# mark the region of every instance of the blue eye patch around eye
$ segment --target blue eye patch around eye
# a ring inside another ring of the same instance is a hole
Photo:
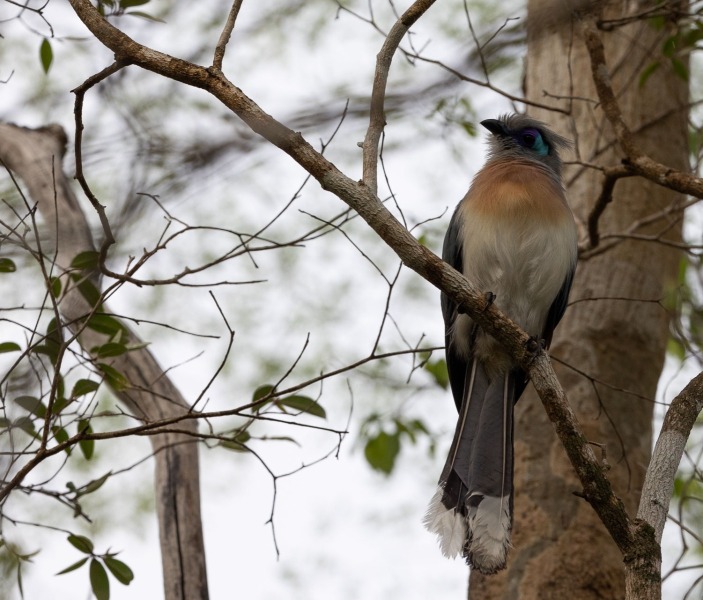
[[[549,152],[549,148],[544,141],[538,129],[528,128],[519,132],[516,137],[516,141],[522,146],[532,150],[542,156],[547,156]]]

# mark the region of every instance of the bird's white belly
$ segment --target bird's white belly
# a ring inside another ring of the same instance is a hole
[[[465,276],[483,292],[495,294],[495,305],[530,335],[536,337],[542,335],[550,308],[572,267],[575,256],[575,230],[527,218],[517,221],[504,221],[499,224],[487,222],[483,219],[471,219],[464,222],[463,241],[463,271]],[[493,339],[486,336],[480,336],[474,349],[476,355],[486,357],[504,353]],[[468,339],[472,323],[467,315],[460,315],[455,325],[456,339]]]

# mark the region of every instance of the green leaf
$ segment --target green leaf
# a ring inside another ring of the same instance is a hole
[[[429,432],[422,421],[418,419],[405,422],[400,419],[393,419],[396,426],[396,434],[398,437],[402,434],[410,438],[411,441],[414,445],[417,441],[417,434],[421,433],[425,435],[430,436]]]
[[[11,426],[18,428],[36,439],[38,436],[34,427],[34,424],[31,418],[27,417],[21,417],[14,420]]]
[[[21,351],[21,347],[17,344],[13,342],[5,342],[0,344],[0,353],[5,353],[17,351]]]
[[[24,594],[22,576],[21,562],[17,567],[17,583],[21,598],[24,599]]]
[[[52,295],[57,300],[60,296],[62,288],[62,283],[60,277],[50,277],[50,286],[49,288]]]
[[[108,343],[98,346],[92,348],[91,353],[96,355],[98,358],[102,358],[119,356],[127,352],[128,348],[123,344],[116,343],[112,342],[108,342]]]
[[[414,431],[423,433],[429,437],[430,433],[422,420],[416,419],[411,421],[408,425]]]
[[[642,72],[639,79],[639,87],[642,88],[651,75],[661,66],[661,62],[654,62],[647,66]]]
[[[376,436],[370,439],[365,446],[364,453],[367,460],[371,467],[382,472],[387,475],[391,473],[395,464],[395,461],[400,450],[399,436],[397,433],[392,435],[382,431]]]
[[[97,559],[93,558],[90,564],[90,581],[93,592],[97,600],[109,600],[110,594],[108,577],[104,567]]]
[[[306,413],[321,418],[326,418],[326,411],[314,400],[306,396],[299,395],[295,395],[277,400],[275,404],[293,409],[302,413]]]
[[[95,391],[99,388],[99,383],[88,379],[80,379],[74,384],[71,394],[71,398],[77,398],[81,396],[86,395]]]
[[[131,569],[123,562],[110,556],[105,556],[104,559],[105,565],[119,582],[125,585],[129,585],[134,578],[134,575]]]
[[[71,277],[72,281],[77,285],[78,289],[91,306],[96,307],[100,305],[101,299],[101,293],[91,280],[82,275],[76,274],[72,274]]]
[[[90,269],[95,269],[99,263],[99,252],[91,250],[82,252],[75,256],[71,262],[71,267],[75,269],[85,270]]]
[[[7,258],[0,258],[0,273],[10,273],[16,271],[16,265],[11,259]]]
[[[662,49],[662,53],[667,57],[672,57],[677,47],[677,36],[673,35],[666,39],[663,45]]]
[[[57,397],[54,401],[52,408],[52,414],[56,415],[60,414],[63,409],[70,403],[69,400],[64,397]]]
[[[680,340],[673,337],[670,337],[668,340],[666,349],[667,353],[675,358],[680,362],[684,361],[686,354],[686,348]]]
[[[165,23],[164,19],[159,18],[142,11],[132,11],[124,13],[125,15],[134,16],[142,18],[151,21],[159,23]]]
[[[252,403],[258,403],[253,409],[258,413],[268,404],[274,399],[270,398],[267,398],[275,389],[273,385],[265,384],[258,387],[254,392],[252,398]]]
[[[100,313],[96,313],[89,318],[87,322],[88,327],[93,330],[113,337],[123,332],[125,327],[115,318],[109,315]]]
[[[41,353],[47,355],[50,359],[54,366],[58,360],[58,354],[63,341],[60,328],[57,322],[56,318],[52,318],[47,327],[43,345],[34,347],[33,350],[37,353]]]
[[[57,426],[52,426],[52,432],[54,436],[55,441],[60,444],[68,440],[69,436],[65,429],[61,427]],[[67,451],[70,450],[70,447],[67,447]]]
[[[92,554],[94,549],[94,545],[92,541],[88,538],[84,536],[71,534],[67,538],[69,543],[75,547],[76,549],[85,554]]]
[[[15,403],[24,409],[40,418],[44,418],[46,414],[46,408],[40,399],[30,396],[20,396],[15,399]]]
[[[671,61],[672,67],[676,75],[680,77],[683,81],[688,81],[689,77],[689,73],[688,69],[686,65],[683,61],[676,57],[672,57]]]
[[[251,439],[251,435],[245,430],[239,432],[235,435],[229,440],[224,440],[220,442],[220,446],[227,449],[238,452],[248,452],[248,449],[245,444]]]
[[[460,121],[461,126],[467,134],[471,137],[477,137],[477,131],[475,126],[473,122],[469,121]]]
[[[57,575],[65,574],[75,570],[79,568],[85,564],[90,557],[84,557],[64,569],[56,574]]]
[[[264,441],[280,441],[289,442],[294,444],[299,447],[302,445],[293,438],[289,436],[264,436],[257,439]]]
[[[50,42],[46,37],[41,43],[40,50],[40,58],[42,66],[44,72],[48,74],[50,68],[53,60],[53,53]]]
[[[79,441],[79,446],[84,457],[89,460],[93,457],[94,453],[95,441],[91,439],[83,439]],[[88,420],[80,420],[78,424],[78,432],[81,433],[91,434],[93,431]]]
[[[109,472],[97,479],[91,481],[80,489],[80,495],[86,495],[98,490],[107,480],[112,474],[112,471]]]
[[[429,361],[425,363],[424,368],[426,371],[432,375],[436,383],[444,389],[447,389],[449,385],[449,378],[446,360],[442,358],[432,362]]]
[[[97,367],[103,374],[107,383],[116,391],[121,391],[127,388],[129,384],[129,382],[125,376],[110,365],[103,363],[97,363]]]
[[[123,10],[124,9],[136,6],[140,6],[148,3],[151,0],[121,0],[120,2],[120,6]]]
[[[274,386],[269,384],[264,384],[257,388],[254,393],[252,398],[252,402],[256,402],[264,398],[270,394],[274,390]]]

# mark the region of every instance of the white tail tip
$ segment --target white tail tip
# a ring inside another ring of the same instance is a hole
[[[454,558],[462,553],[467,535],[466,522],[465,518],[454,509],[447,509],[441,502],[444,491],[440,486],[433,497],[423,520],[425,527],[431,532],[437,534],[441,551],[445,557]]]
[[[431,532],[437,535],[441,551],[448,559],[463,554],[471,566],[484,574],[492,574],[505,568],[508,550],[510,546],[511,520],[509,509],[510,496],[501,498],[486,496],[482,498],[478,505],[468,507],[468,519],[453,509],[447,509],[442,502],[444,491],[440,486],[433,497],[423,520],[425,527]]]
[[[470,541],[468,551],[468,557],[470,564],[484,574],[492,574],[506,567],[507,552],[510,546],[511,520],[509,509],[510,498],[507,496],[502,498],[485,496],[476,507],[469,507],[469,513]]]

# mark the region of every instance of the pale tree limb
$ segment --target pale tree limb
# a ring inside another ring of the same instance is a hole
[[[703,409],[703,373],[699,373],[674,399],[667,410],[647,471],[641,495],[637,518],[649,524],[653,529],[656,542],[660,544],[669,509],[677,471],[692,429]],[[632,587],[629,598],[644,598],[642,590],[635,586],[637,582],[628,577],[627,584]],[[661,558],[658,564],[651,565],[654,571],[660,574]]]
[[[23,180],[31,198],[36,203],[47,225],[46,230],[55,249],[54,274],[61,277],[63,293],[58,306],[63,320],[74,333],[87,354],[106,343],[110,337],[85,325],[97,307],[90,304],[70,275],[77,271],[71,268],[71,260],[80,253],[95,250],[88,223],[61,168],[61,160],[65,151],[66,138],[61,128],[56,126],[33,130],[0,123],[0,159]],[[193,435],[197,433],[197,421],[185,420],[181,426],[192,434],[170,433],[150,436],[156,465],[155,483],[166,600],[206,600],[208,596],[200,507],[198,446]],[[143,343],[126,325],[122,324],[127,348],[135,348],[113,359],[100,359],[125,377],[127,384],[113,389],[114,393],[129,409],[135,417],[145,422],[155,421],[182,416],[189,413],[188,404]],[[15,478],[29,472],[21,469]]]

